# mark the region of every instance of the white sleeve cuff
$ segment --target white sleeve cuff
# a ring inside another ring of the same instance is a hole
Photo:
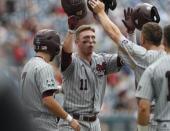
[[[59,85],[58,84],[57,89],[59,92],[60,93],[64,92],[63,91],[62,87],[63,86]]]
[[[126,37],[122,35],[120,39],[119,45],[122,47],[125,47],[123,46],[129,42],[129,41]]]

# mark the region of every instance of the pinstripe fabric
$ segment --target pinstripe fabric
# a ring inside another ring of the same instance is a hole
[[[152,120],[152,122],[150,122],[149,127],[149,131],[157,131],[158,124],[156,124],[158,123]]]
[[[170,131],[170,123],[168,122],[156,123],[158,122],[152,122],[152,123],[149,127],[149,131]],[[154,123],[154,124],[153,125],[153,123]]]
[[[142,98],[150,100],[150,101],[155,100],[155,103],[154,116],[153,120],[159,120],[164,121],[168,120],[170,121],[170,87],[168,87],[168,79],[166,76],[167,72],[170,71],[170,55],[165,55],[153,64],[147,68],[145,72],[143,74],[139,83],[136,94],[136,97]],[[159,130],[158,131],[170,129],[170,122],[166,125],[165,122],[158,122],[157,130],[159,127]],[[169,75],[169,79],[170,81],[170,77]],[[163,123],[165,124],[162,124]]]
[[[56,118],[52,116],[53,114],[45,107],[44,106],[41,99],[42,99],[42,93],[45,91],[53,89],[56,89],[56,85],[53,71],[52,67],[41,58],[35,57],[34,57],[24,66],[21,77],[21,86],[22,98],[24,105],[24,106],[26,109],[31,115],[31,113],[43,114],[36,117],[34,117],[33,120],[35,123],[39,123],[38,125],[41,130],[46,131],[52,131],[57,129],[57,127]]]
[[[111,72],[118,71],[117,62],[117,55],[105,54],[97,54],[93,53],[91,65],[89,64],[84,60],[79,57],[77,53],[73,53],[72,56],[72,62],[68,67],[63,73],[63,85],[62,85],[64,92],[64,104],[63,106],[65,110],[71,114],[76,113],[80,114],[89,115],[98,114],[100,110],[102,103],[106,85],[106,75]],[[87,124],[89,129],[90,124],[91,123]],[[99,130],[98,128],[95,130]],[[90,130],[88,131],[92,131],[94,130]]]
[[[147,67],[155,61],[167,53],[163,52],[165,51],[148,50],[147,50],[143,47],[136,44],[130,41],[124,37],[123,36],[120,42],[120,47],[118,53],[120,57],[124,60],[126,64],[132,68],[134,70],[136,82],[138,83],[142,74]]]

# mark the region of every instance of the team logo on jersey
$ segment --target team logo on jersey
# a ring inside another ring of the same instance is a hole
[[[55,82],[54,79],[47,79],[46,82],[47,86],[50,87],[54,87],[55,86]]]
[[[100,75],[104,75],[106,67],[106,62],[102,62],[102,64],[97,64],[96,67],[96,72],[97,70],[96,74],[102,76]]]
[[[97,64],[96,66],[96,70],[100,72],[106,71],[105,70],[106,66],[106,62],[102,62],[101,66],[100,64]]]

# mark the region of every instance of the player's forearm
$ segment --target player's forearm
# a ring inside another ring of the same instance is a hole
[[[64,41],[63,48],[66,53],[72,53],[73,51],[73,45],[74,33],[72,33],[68,31],[67,35],[66,36]]]
[[[122,34],[119,29],[109,18],[103,10],[102,12],[98,13],[98,16],[101,24],[106,32],[113,41],[118,45],[119,45],[121,36],[122,36]]]
[[[146,102],[146,100],[141,100],[140,99],[139,103],[138,107],[139,105],[138,110],[138,124],[144,126],[148,125],[149,124],[149,120],[150,116],[149,118],[150,114],[150,106],[149,102]]]
[[[44,98],[43,99],[43,103],[54,115],[63,119],[65,119],[67,117],[68,113],[64,111],[64,110],[59,104],[53,97],[54,96],[49,96]]]
[[[138,115],[138,124],[141,125],[145,126],[149,124],[149,115],[145,112],[140,112]]]

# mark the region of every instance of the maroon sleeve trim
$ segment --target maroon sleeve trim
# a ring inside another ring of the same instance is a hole
[[[62,49],[61,60],[61,71],[64,72],[71,63],[72,61],[72,56],[71,58],[72,53],[68,53],[63,50],[65,49]]]
[[[53,90],[48,90],[44,92],[43,91],[42,98],[50,96],[54,96],[53,95],[56,90],[52,89]]]

